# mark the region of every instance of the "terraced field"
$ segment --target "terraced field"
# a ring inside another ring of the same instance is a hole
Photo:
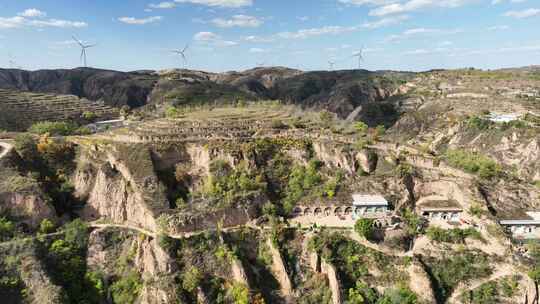
[[[313,113],[308,111],[303,112],[293,106],[286,106],[268,107],[256,105],[242,108],[226,107],[191,111],[181,114],[174,118],[169,118],[146,121],[140,124],[133,124],[130,128],[117,130],[110,134],[114,139],[122,141],[139,142],[168,142],[210,140],[230,140],[241,141],[264,137],[285,137],[302,139],[311,137],[326,138],[342,142],[348,142],[354,140],[349,136],[333,133],[322,125],[319,117]]]
[[[97,119],[102,120],[110,119],[118,117],[118,110],[100,103],[94,102],[71,95],[59,95],[40,93],[33,93],[1,89],[0,92],[0,128],[8,130],[25,130],[35,122],[46,121],[79,120],[84,112],[91,112],[96,114]]]

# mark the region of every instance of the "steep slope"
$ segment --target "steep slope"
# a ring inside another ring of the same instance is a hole
[[[79,97],[83,97],[93,101],[102,100],[109,105],[118,106],[127,105],[131,107],[137,107],[145,104],[149,93],[152,89],[157,77],[149,72],[133,72],[129,73],[88,68],[78,68],[70,70],[48,70],[28,71],[8,69],[0,69],[0,88],[25,91],[75,95]]]

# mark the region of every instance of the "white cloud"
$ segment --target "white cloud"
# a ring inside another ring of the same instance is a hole
[[[242,15],[235,15],[230,18],[231,19],[216,18],[210,21],[215,25],[219,27],[225,28],[238,27],[249,27],[253,28],[258,27],[263,23],[263,21],[254,16]]]
[[[248,42],[259,43],[270,43],[275,41],[275,38],[271,37],[264,37],[252,35],[250,36],[243,37],[243,40]]]
[[[338,2],[345,4],[349,4],[361,6],[362,5],[374,5],[376,6],[385,5],[397,2],[397,0],[338,0]]]
[[[474,2],[477,0],[408,0],[404,2],[397,2],[384,5],[371,10],[368,15],[375,16],[384,16],[394,14],[400,14],[433,7],[454,8],[459,7],[472,2]]]
[[[266,51],[265,49],[259,48],[251,48],[250,47],[249,52],[254,53],[265,53]]]
[[[214,7],[222,7],[237,8],[241,7],[250,6],[254,3],[253,2],[252,0],[174,0],[174,2],[179,3],[187,3],[196,4]]]
[[[220,36],[214,33],[210,32],[199,32],[194,35],[194,40],[199,41],[212,41],[216,40],[220,38]]]
[[[308,16],[301,16],[296,18],[298,19],[298,20],[302,22],[305,22],[309,20],[311,18]]]
[[[127,24],[134,25],[143,25],[158,22],[162,20],[164,18],[161,16],[153,16],[151,17],[143,18],[137,19],[139,18],[129,17],[122,17],[118,18],[119,21]]]
[[[174,2],[166,1],[168,2],[162,2],[155,4],[150,4],[149,7],[153,9],[170,9],[176,7],[176,3]]]
[[[492,4],[494,5],[499,4],[505,2],[505,0],[492,0]],[[508,2],[513,3],[522,3],[528,0],[508,0]]]
[[[400,23],[405,20],[409,19],[410,18],[406,15],[399,15],[401,16],[397,16],[388,18],[383,18],[376,21],[371,22],[367,22],[362,25],[365,28],[374,29],[378,28],[392,25]]]
[[[509,11],[504,14],[504,16],[518,18],[520,19],[525,18],[536,16],[540,16],[540,9],[532,8],[527,9],[518,11]]]
[[[47,14],[44,12],[34,8],[29,8],[31,9],[26,9],[25,11],[18,14],[18,16],[26,17],[30,18],[39,17],[45,17]]]
[[[353,32],[358,30],[360,28],[357,26],[344,27],[340,26],[327,26],[319,28],[303,29],[293,32],[282,32],[277,34],[278,37],[286,39],[305,39],[311,37],[325,35],[335,35],[348,32]]]
[[[233,41],[230,41],[222,39],[222,37],[212,32],[208,32],[206,31],[204,32],[199,32],[194,35],[193,39],[196,41],[206,44],[210,44],[216,46],[233,46],[238,45],[238,43]]]
[[[438,47],[439,45],[440,47],[453,45],[453,42],[449,41],[442,41],[438,43]]]
[[[412,37],[422,35],[440,36],[445,35],[450,35],[464,32],[460,29],[445,29],[423,28],[412,28],[414,29],[409,29],[399,34],[391,35],[385,38],[384,42],[393,42],[398,41]]]
[[[49,19],[47,20],[34,20],[30,21],[30,25],[38,27],[50,27],[69,28],[79,28],[86,27],[87,23],[79,21],[73,21],[54,19]]]
[[[510,27],[506,25],[499,25],[495,26],[492,26],[487,29],[490,31],[499,31],[508,30]]]
[[[39,28],[48,27],[71,28],[77,28],[86,27],[89,25],[87,23],[80,21],[74,21],[55,19],[41,19],[37,20],[21,16],[15,16],[13,17],[0,17],[0,29],[10,29],[28,27],[35,27]]]

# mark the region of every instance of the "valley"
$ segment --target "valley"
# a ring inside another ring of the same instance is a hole
[[[185,70],[118,72],[87,69],[30,72],[0,69],[0,254],[0,298],[7,303],[453,303],[538,303],[540,212],[540,84],[538,67],[489,71],[471,69],[426,71],[422,73],[360,70],[311,72],[282,68],[259,68],[241,72],[213,73]]]

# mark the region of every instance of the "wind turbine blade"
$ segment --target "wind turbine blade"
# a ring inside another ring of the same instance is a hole
[[[186,44],[186,45],[182,51],[183,54],[189,47],[189,44]]]
[[[74,36],[72,36],[73,40],[82,47],[84,47],[84,46],[81,41]]]
[[[84,48],[89,48],[97,46],[99,44],[94,44],[90,45],[85,45]]]
[[[81,50],[80,59],[81,64],[83,61],[83,57],[85,52],[83,47],[83,49]]]

